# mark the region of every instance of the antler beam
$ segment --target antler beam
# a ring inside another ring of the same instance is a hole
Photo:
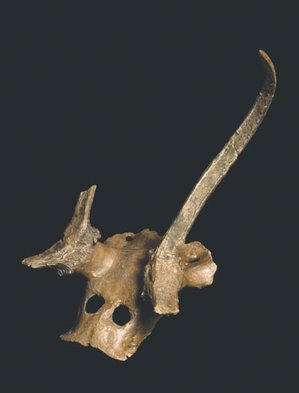
[[[241,125],[235,132],[221,151],[207,168],[199,180],[180,211],[165,235],[160,245],[151,257],[151,261],[147,269],[146,284],[146,290],[152,300],[155,312],[162,314],[175,314],[179,311],[177,294],[181,287],[181,280],[178,279],[179,263],[179,258],[177,252],[177,247],[183,244],[196,218],[210,196],[229,170],[255,133],[266,114],[271,104],[275,92],[276,84],[276,74],[274,66],[270,58],[264,51],[260,50],[259,52],[266,71],[266,77],[262,88],[252,108]]]
[[[79,272],[87,278],[87,286],[81,309],[80,319],[75,327],[61,337],[65,340],[77,342],[85,346],[89,345],[99,349],[115,359],[124,360],[133,355],[143,340],[151,333],[159,319],[165,314],[174,314],[179,311],[178,294],[183,287],[190,286],[201,288],[212,284],[216,268],[210,252],[199,242],[185,243],[186,237],[200,211],[211,194],[226,174],[254,134],[265,116],[271,103],[276,85],[276,76],[274,66],[265,52],[259,51],[266,69],[266,80],[251,110],[241,125],[218,155],[203,174],[163,238],[159,236],[157,232],[146,229],[136,234],[129,232],[114,235],[103,242],[99,241],[101,232],[90,225],[90,212],[96,188],[93,186],[80,194],[71,222],[67,227],[62,238],[49,249],[42,253],[24,260],[24,264],[33,268],[56,267],[59,274]]]

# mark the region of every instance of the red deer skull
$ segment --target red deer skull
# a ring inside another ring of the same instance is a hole
[[[129,232],[112,236],[104,242],[100,242],[100,232],[90,225],[90,212],[96,187],[94,186],[80,194],[72,220],[66,229],[63,238],[46,251],[38,255],[24,259],[23,263],[34,268],[47,267],[56,267],[59,274],[81,273],[88,278],[87,290],[83,301],[80,319],[77,326],[62,336],[64,340],[73,341],[100,349],[115,359],[124,360],[133,355],[143,340],[149,335],[160,318],[164,315],[179,313],[178,294],[183,287],[191,286],[200,288],[212,284],[216,268],[209,251],[199,242],[185,243],[187,235],[200,211],[208,198],[236,160],[258,128],[270,106],[276,88],[276,76],[274,66],[265,52],[259,51],[266,69],[266,80],[251,110],[241,125],[203,174],[163,238],[154,231],[146,229],[136,234]],[[116,320],[117,312],[122,309],[127,312],[126,319],[122,321]],[[89,305],[94,299],[103,300],[95,310],[90,310]]]

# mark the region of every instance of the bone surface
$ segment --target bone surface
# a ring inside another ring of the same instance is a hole
[[[114,235],[102,242],[100,232],[90,224],[90,212],[96,188],[94,185],[80,194],[74,214],[61,239],[45,252],[23,260],[23,264],[34,268],[55,267],[60,275],[66,274],[79,273],[87,277],[87,288],[81,307],[79,321],[71,330],[61,336],[62,340],[77,342],[83,345],[98,348],[114,359],[125,360],[134,354],[143,340],[152,332],[159,319],[164,315],[179,313],[178,293],[185,287],[195,287],[200,288],[212,284],[216,268],[210,252],[199,242],[186,243],[186,237],[190,230],[194,221],[207,200],[256,131],[266,114],[274,95],[276,84],[275,68],[265,52],[259,51],[266,70],[266,80],[251,110],[241,125],[218,155],[203,174],[165,235],[161,237],[157,232],[147,229],[137,233],[128,232]]]
[[[208,167],[199,180],[175,219],[163,238],[161,243],[152,255],[148,266],[146,272],[149,277],[146,280],[146,289],[153,302],[154,310],[160,314],[175,314],[179,312],[178,297],[180,286],[177,280],[177,272],[180,262],[176,251],[178,246],[184,243],[189,232],[197,216],[207,200],[246,146],[259,127],[271,104],[276,88],[276,74],[274,66],[270,58],[265,52],[261,50],[260,56],[266,71],[266,78],[261,90],[252,108],[240,126],[235,132],[224,147]]]

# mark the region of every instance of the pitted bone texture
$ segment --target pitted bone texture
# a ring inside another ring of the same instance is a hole
[[[114,235],[102,243],[98,240],[100,232],[91,226],[89,220],[90,210],[96,187],[94,186],[80,194],[73,218],[64,233],[64,237],[48,250],[41,254],[25,259],[23,263],[34,268],[49,267],[56,267],[60,274],[80,273],[88,279],[85,297],[82,303],[80,317],[77,325],[68,332],[61,336],[62,340],[77,342],[85,346],[89,345],[101,350],[111,357],[120,360],[125,360],[135,353],[142,341],[151,333],[161,316],[154,312],[148,298],[141,296],[144,286],[144,268],[149,260],[149,256],[157,247],[160,243],[162,238],[154,231],[146,229],[136,234],[129,232]],[[199,243],[193,243],[179,247],[178,252],[181,261],[179,277],[183,285],[203,286],[212,283],[211,273],[215,271],[215,265],[211,260],[209,252]],[[129,317],[127,322],[123,324],[116,323],[113,316],[120,306],[127,309]],[[89,312],[87,308],[88,301],[95,296],[101,298],[103,304],[94,312]],[[195,256],[199,261],[194,261]]]
[[[98,348],[113,358],[124,361],[135,352],[143,340],[151,333],[159,319],[164,315],[179,313],[179,291],[185,287],[203,287],[212,284],[216,268],[209,251],[199,242],[186,243],[186,238],[201,209],[255,133],[269,109],[276,87],[276,75],[274,67],[268,55],[260,50],[260,55],[266,70],[265,81],[249,113],[224,147],[204,172],[164,236],[160,237],[157,232],[146,229],[136,234],[129,232],[112,236],[104,242],[100,241],[100,232],[90,225],[90,212],[96,187],[94,186],[80,194],[72,220],[66,229],[63,238],[57,242],[48,250],[38,255],[25,259],[23,263],[34,268],[55,267],[61,275],[77,272],[87,277],[88,281],[85,297],[82,304],[80,317],[76,326],[61,337],[65,340],[77,342],[83,345]],[[126,312],[125,318],[119,319],[120,311]],[[94,299],[98,301],[97,307],[90,307]]]

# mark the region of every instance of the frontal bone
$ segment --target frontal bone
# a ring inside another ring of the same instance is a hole
[[[166,315],[177,314],[179,310],[179,293],[183,287],[194,287],[201,288],[212,284],[216,268],[210,251],[199,242],[186,243],[186,238],[195,220],[209,197],[226,174],[257,130],[270,106],[276,89],[276,73],[271,60],[264,51],[259,52],[266,71],[265,81],[249,113],[221,151],[203,173],[164,236],[150,229],[145,229],[138,233],[127,232],[115,235],[101,242],[101,232],[90,224],[90,213],[96,186],[80,193],[73,217],[64,232],[63,238],[43,253],[25,259],[22,263],[33,268],[55,267],[59,274],[79,273],[87,277],[87,289],[80,310],[80,317],[76,326],[61,336],[62,340],[77,342],[83,345],[98,348],[114,359],[125,360],[134,354],[143,340],[152,332],[159,319]]]

